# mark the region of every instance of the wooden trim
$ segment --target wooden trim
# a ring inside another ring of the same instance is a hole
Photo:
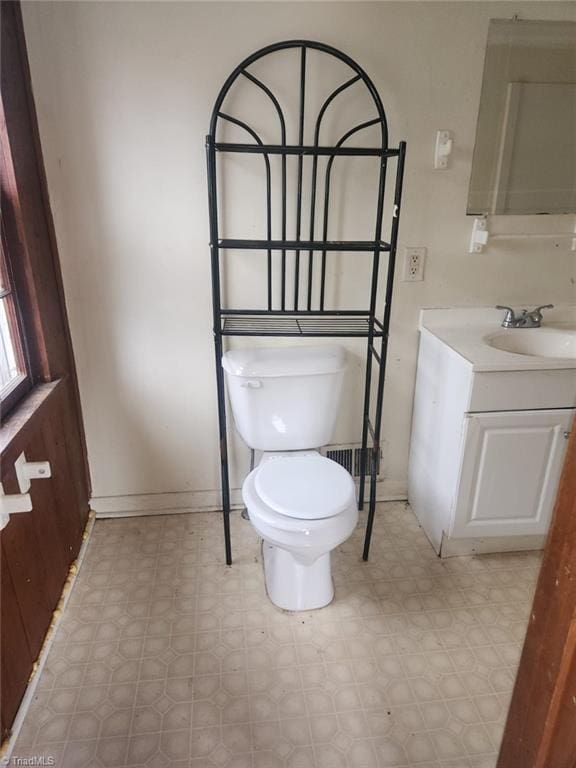
[[[13,285],[7,239],[5,233],[4,222],[0,221],[1,245],[0,269],[3,291],[2,300],[8,321],[10,333],[10,339],[20,373],[18,377],[9,383],[0,394],[0,423],[4,420],[6,415],[15,405],[32,388],[32,380],[25,333],[17,297],[13,289]],[[1,171],[4,172],[4,167],[1,163]],[[0,163],[4,162],[1,156]]]
[[[48,345],[45,326],[53,320],[43,317],[41,297],[38,290],[37,277],[42,278],[45,270],[35,277],[34,270],[34,261],[28,247],[26,233],[32,234],[24,223],[27,217],[22,209],[7,125],[10,108],[9,88],[2,78],[2,86],[0,106],[0,136],[1,200],[3,227],[11,258],[10,263],[14,290],[17,295],[22,314],[22,322],[30,357],[31,373],[34,381],[49,381],[51,377]],[[4,58],[9,53],[3,51],[1,65],[3,72],[6,68]],[[2,27],[4,28],[5,5],[2,3]],[[2,47],[6,48],[2,35]],[[13,73],[12,77],[17,77],[20,73]],[[50,290],[49,282],[45,287]],[[32,230],[36,230],[35,222]]]
[[[28,338],[33,337],[36,341],[36,378],[47,381],[75,371],[56,239],[50,206],[26,49],[20,2],[1,2],[2,37],[1,58],[1,101],[0,146],[3,156],[2,199],[6,236],[16,292],[21,302]]]
[[[571,436],[531,613],[530,619],[498,761],[497,768],[575,768],[576,764],[576,429]]]
[[[28,349],[33,383],[52,381],[58,378],[67,378],[74,415],[69,421],[70,439],[77,444],[74,460],[77,470],[77,479],[87,488],[86,497],[90,496],[90,478],[81,408],[55,233],[51,211],[31,82],[20,3],[15,0],[10,2],[3,0],[0,5],[1,20],[0,71],[1,95],[0,148],[6,170],[2,175],[2,209],[12,262],[14,285],[19,301]]]

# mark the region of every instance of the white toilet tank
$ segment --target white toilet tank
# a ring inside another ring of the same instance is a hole
[[[226,375],[230,400],[237,430],[247,445],[253,449],[265,451],[301,450],[323,446],[330,442],[338,412],[346,361],[345,350],[338,346],[255,348],[229,351],[223,355],[222,362]]]

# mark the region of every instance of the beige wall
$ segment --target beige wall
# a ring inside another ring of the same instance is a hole
[[[425,282],[396,284],[384,419],[385,493],[404,493],[417,347],[417,318],[420,307],[576,301],[576,258],[566,241],[498,242],[482,255],[468,255],[471,221],[465,214],[488,19],[520,13],[523,18],[576,19],[576,7],[569,3],[249,3],[169,3],[25,2],[23,9],[33,82],[81,391],[95,503],[100,510],[217,505],[218,457],[205,178],[204,137],[213,100],[229,71],[248,53],[273,41],[298,37],[315,38],[345,50],[372,75],[388,114],[392,143],[405,138],[409,144],[398,268],[401,272],[404,245],[428,247]],[[337,440],[358,440],[359,385],[351,375]],[[454,131],[455,151],[448,172],[433,171],[435,132],[443,127]],[[235,486],[246,467],[246,449],[235,445]],[[363,214],[362,198],[345,212],[352,222]],[[557,217],[536,223],[554,232],[562,221]],[[359,367],[360,348],[351,346],[354,371]]]

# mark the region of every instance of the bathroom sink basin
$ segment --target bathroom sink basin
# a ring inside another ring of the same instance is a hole
[[[576,359],[576,328],[567,329],[563,328],[544,327],[532,329],[511,329],[489,336],[485,340],[488,345],[499,350],[522,355],[550,358],[561,358]]]

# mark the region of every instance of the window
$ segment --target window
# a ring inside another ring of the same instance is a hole
[[[3,223],[1,227],[0,286],[0,405],[3,416],[30,388],[31,384],[30,371],[25,346],[17,298],[13,289],[7,243]]]

